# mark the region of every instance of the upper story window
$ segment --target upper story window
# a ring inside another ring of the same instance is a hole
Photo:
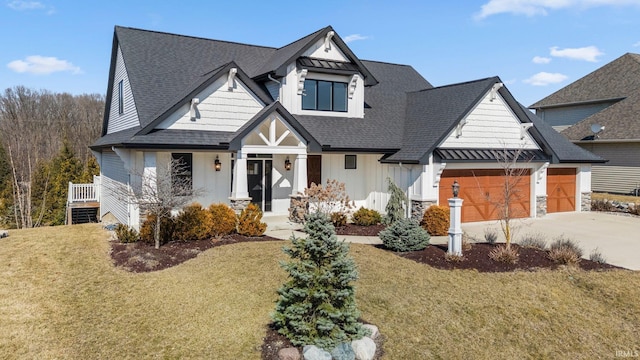
[[[118,108],[119,114],[123,114],[124,110],[124,103],[123,84],[123,80],[121,80],[118,84]]]
[[[302,97],[302,110],[308,110],[334,111],[341,112],[347,112],[347,83],[319,80],[306,79],[304,82],[304,91]]]

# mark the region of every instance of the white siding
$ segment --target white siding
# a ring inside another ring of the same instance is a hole
[[[338,47],[332,40],[330,43],[330,48],[326,51],[324,44],[324,38],[314,44],[301,55],[304,56],[315,58],[346,62],[349,61],[347,57]]]
[[[101,157],[101,194],[100,215],[102,218],[105,214],[110,213],[120,222],[124,224],[129,224],[128,207],[127,203],[121,198],[122,188],[127,186],[128,182],[128,175],[123,162],[114,152],[104,151]]]
[[[256,97],[250,91],[237,77],[234,82],[234,88],[230,91],[227,85],[227,76],[223,76],[196,96],[199,100],[198,110],[200,116],[192,122],[190,114],[190,104],[184,105],[160,124],[158,129],[175,129],[198,130],[235,132],[263,108],[264,104]]]
[[[540,149],[527,132],[521,141],[521,125],[519,121],[505,102],[499,93],[493,101],[490,100],[490,92],[488,92],[481,102],[465,117],[466,123],[462,128],[462,135],[457,137],[456,128],[439,147],[444,148],[481,148],[479,149],[496,148],[500,149],[505,148],[517,149],[519,148],[530,149]]]
[[[113,84],[107,132],[108,134],[134,127],[140,124],[136,107],[128,77],[126,66],[120,48],[118,46],[115,74]],[[119,82],[123,80],[123,88],[124,110],[122,114],[119,114]]]
[[[592,166],[592,190],[598,192],[604,192],[628,194],[640,188],[640,167],[607,166]]]

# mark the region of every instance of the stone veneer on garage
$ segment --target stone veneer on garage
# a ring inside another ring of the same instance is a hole
[[[585,212],[587,211],[591,211],[591,192],[582,192],[581,195],[581,211]]]
[[[536,196],[536,217],[541,217],[546,215],[547,213],[547,197],[546,195]]]

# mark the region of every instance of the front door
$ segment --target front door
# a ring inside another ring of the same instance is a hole
[[[247,159],[247,170],[249,195],[252,199],[252,203],[254,203],[260,207],[262,211],[272,211],[272,160],[260,159]]]

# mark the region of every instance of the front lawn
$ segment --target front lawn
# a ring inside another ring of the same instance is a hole
[[[133,273],[113,267],[109,253],[108,234],[96,224],[11,231],[8,238],[0,240],[0,358],[77,358],[176,358],[259,359],[262,340],[276,297],[275,291],[285,279],[285,273],[278,267],[283,242],[240,243],[212,248],[183,264],[157,272]],[[371,246],[353,244],[351,249],[360,270],[360,279],[357,283],[357,297],[363,319],[379,326],[386,339],[384,346],[387,359],[470,358],[613,358],[618,351],[640,351],[640,273],[627,271],[587,272],[570,269],[552,271],[501,273],[483,273],[461,270],[437,270]]]

